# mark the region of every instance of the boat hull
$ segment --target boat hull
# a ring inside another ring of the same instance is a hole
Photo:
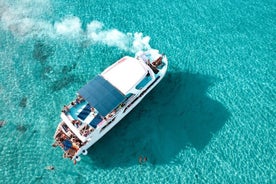
[[[168,64],[167,57],[156,50],[151,50],[146,52],[136,53],[135,58],[127,56],[119,60],[102,72],[100,76],[96,77],[78,91],[77,99],[63,109],[61,115],[61,121],[54,136],[55,142],[53,145],[61,147],[64,151],[64,158],[70,158],[75,162],[81,159],[80,155],[87,155],[88,149],[106,134],[126,116],[133,109],[140,103],[143,99],[164,77],[167,71]],[[98,102],[101,102],[107,106],[101,106]],[[122,85],[121,81],[126,81]],[[106,101],[106,97],[108,97],[109,101]],[[133,70],[128,71],[129,67]],[[127,84],[128,81],[132,81],[131,82]],[[94,89],[96,85],[98,88]]]
[[[113,121],[107,127],[102,130],[100,129],[95,130],[99,132],[99,133],[94,136],[86,145],[81,148],[73,158],[73,159],[80,160],[80,156],[81,154],[86,155],[89,148],[92,146],[99,140],[107,133],[116,125],[128,114],[137,106],[150,91],[154,89],[157,84],[163,79],[164,75],[162,75],[155,79],[155,80],[149,88],[141,95],[136,98],[135,101],[123,108],[119,111],[116,117],[114,117]]]

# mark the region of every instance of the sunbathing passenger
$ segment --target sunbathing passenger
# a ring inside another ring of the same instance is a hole
[[[72,123],[74,126],[78,128],[80,125],[81,127],[81,122],[78,120],[73,120]]]
[[[116,113],[116,110],[114,110],[106,116],[109,118],[113,117]]]
[[[70,110],[68,106],[64,105],[63,110],[62,108],[62,112],[66,113]]]
[[[84,99],[79,95],[78,95],[76,101],[77,105],[78,104]]]
[[[91,112],[94,112],[95,111],[94,107],[92,107],[90,108]]]
[[[70,148],[70,149],[65,152],[64,151],[63,158],[68,158],[72,159],[76,152],[76,150]]]
[[[158,67],[162,62],[163,55],[161,56],[152,63],[153,66]]]

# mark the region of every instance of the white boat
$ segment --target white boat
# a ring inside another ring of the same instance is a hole
[[[64,152],[63,157],[71,159],[75,163],[81,159],[80,154],[85,155],[89,152],[87,150],[94,144],[113,127],[135,107],[161,80],[165,75],[168,65],[167,57],[164,54],[160,54],[158,50],[152,50],[154,49],[143,52],[139,52],[133,57],[125,56],[110,66],[80,89],[77,93],[77,97],[69,104],[64,106],[61,113],[61,121],[58,126],[54,136],[55,141],[53,147],[60,146]]]

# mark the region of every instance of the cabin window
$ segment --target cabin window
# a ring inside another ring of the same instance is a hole
[[[133,94],[134,93],[129,93],[126,95],[126,99],[129,99]]]
[[[150,75],[149,75],[145,76],[145,77],[136,87],[136,89],[139,89],[137,90],[141,89],[148,84],[148,82],[152,79]]]
[[[106,125],[101,128],[100,133],[102,131],[116,119],[114,117],[113,119],[106,124]]]

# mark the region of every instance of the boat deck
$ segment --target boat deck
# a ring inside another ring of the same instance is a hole
[[[64,151],[64,157],[76,161],[80,160],[80,154],[87,155],[87,149],[90,147],[104,135],[113,127],[140,102],[148,92],[154,88],[164,76],[167,70],[167,59],[164,54],[160,54],[156,51],[151,51],[141,54],[137,53],[135,58],[125,57],[109,67],[103,72],[90,81],[78,91],[77,98],[68,105],[63,108],[61,115],[62,120],[59,125],[55,134],[55,141],[54,145],[59,145]]]
[[[96,128],[97,124],[99,124],[103,119],[99,114],[96,109],[90,106],[86,101],[81,101],[83,102],[70,106],[68,113],[67,111],[67,116],[71,119],[73,124],[76,128],[81,129],[84,125],[88,125],[94,128]]]

